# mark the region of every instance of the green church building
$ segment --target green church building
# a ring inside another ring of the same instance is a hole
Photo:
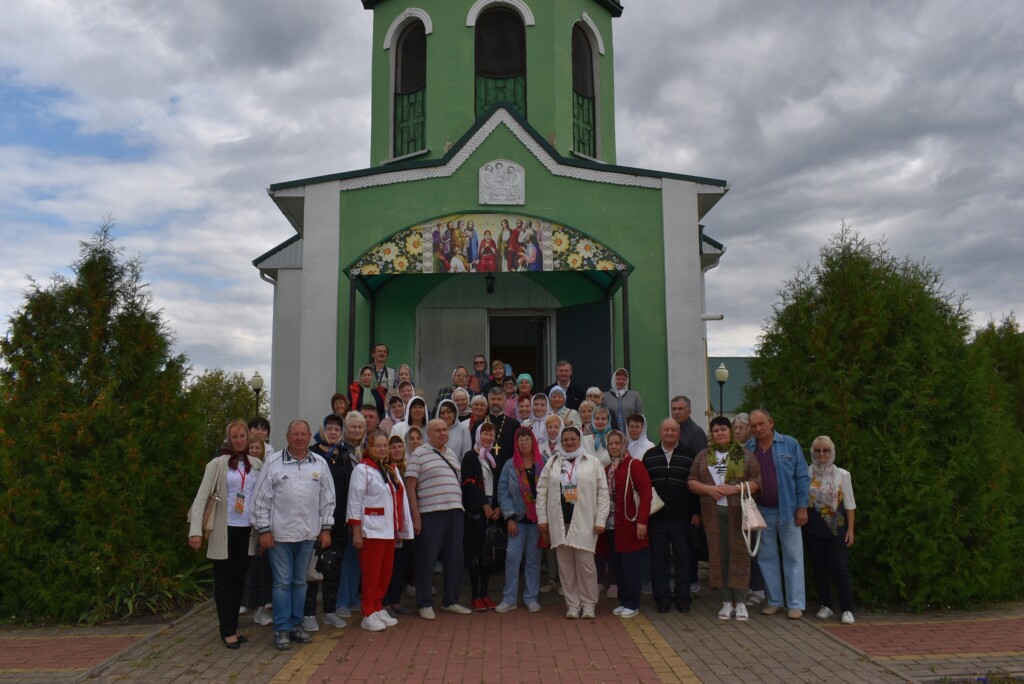
[[[692,397],[696,420],[708,404],[703,273],[717,265],[725,247],[703,234],[701,221],[729,189],[724,180],[616,165],[612,23],[624,10],[617,0],[363,0],[364,8],[373,12],[371,161],[369,168],[272,184],[267,191],[296,234],[252,262],[274,287],[271,418],[275,435],[282,435],[288,420],[300,416],[314,423],[329,410],[329,395],[349,385],[376,340],[390,345],[389,365],[409,364],[429,403],[439,386],[450,384],[452,369],[480,353],[509,362],[516,372],[531,372],[541,387],[554,381],[554,363],[563,357],[574,363],[574,383],[608,389],[613,368],[624,366],[644,398],[652,425],[668,413],[668,399],[679,392]]]

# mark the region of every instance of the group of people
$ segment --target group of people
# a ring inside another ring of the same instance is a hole
[[[540,244],[540,228],[527,219],[525,227],[522,219],[516,219],[516,228],[511,228],[508,220],[503,218],[493,234],[491,228],[485,228],[481,236],[476,227],[474,221],[450,220],[445,223],[437,223],[431,233],[433,273],[543,271],[543,251]]]
[[[776,432],[770,415],[763,410],[710,421],[710,436],[691,419],[691,400],[679,395],[670,401],[671,416],[659,422],[657,444],[648,439],[643,399],[630,387],[628,370],[616,369],[608,391],[574,385],[570,362],[558,361],[555,384],[536,393],[528,373],[517,376],[501,361],[475,357],[472,371],[460,365],[430,406],[413,383],[409,367],[388,368],[386,345],[375,346],[373,363],[361,369],[348,392],[331,397],[331,410],[314,433],[303,419],[289,423],[286,448],[271,454],[268,426],[233,421],[228,425],[223,455],[210,462],[192,505],[189,544],[198,551],[205,532],[215,573],[215,595],[223,645],[237,649],[245,640],[236,627],[244,602],[266,620],[272,605],[275,648],[309,642],[317,629],[317,596],[322,593],[324,623],[340,628],[358,610],[362,629],[379,632],[395,625],[400,614],[435,620],[433,575],[443,573],[440,610],[456,614],[517,609],[520,595],[528,611],[540,612],[539,593],[556,589],[564,597],[567,619],[595,619],[601,589],[619,602],[612,614],[629,619],[639,614],[641,593],[651,592],[657,612],[690,612],[692,592],[698,590],[697,561],[706,536],[709,585],[722,593],[721,619],[748,620],[748,607],[764,602],[761,612],[769,616],[787,607],[789,618],[799,619],[804,609],[803,541],[812,558],[822,620],[833,615],[831,584],[837,584],[842,623],[853,623],[852,589],[845,555],[854,538],[854,501],[850,473],[834,466],[835,445],[824,435],[814,440],[810,467],[796,439]],[[754,564],[742,531],[741,492],[754,496],[766,524]],[[273,580],[270,605],[242,598],[265,580],[268,571]],[[463,568],[469,575],[471,596],[468,607],[458,602]],[[491,599],[491,577],[504,571],[500,603]],[[214,501],[213,521],[202,527],[204,506]],[[403,592],[415,599],[415,609],[402,605]],[[541,586],[542,566],[546,563],[549,582]]]

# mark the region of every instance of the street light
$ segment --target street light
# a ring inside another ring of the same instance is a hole
[[[255,393],[256,403],[255,417],[259,417],[259,399],[264,383],[264,381],[257,370],[249,381],[250,386]]]
[[[720,388],[720,395],[719,416],[722,416],[724,406],[723,402],[724,386],[729,377],[729,372],[723,361],[715,371],[715,376]]]

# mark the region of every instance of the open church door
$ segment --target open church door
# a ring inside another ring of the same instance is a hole
[[[613,324],[611,300],[601,300],[583,304],[560,308],[556,311],[557,359],[567,359],[573,366],[572,383],[585,389],[594,385],[603,389],[608,388],[613,369]]]
[[[470,367],[474,355],[485,352],[487,340],[487,310],[480,308],[421,308],[418,312],[416,373],[414,377],[416,386],[428,396],[424,397],[433,418],[433,402],[439,388],[451,385],[453,369],[459,365]]]

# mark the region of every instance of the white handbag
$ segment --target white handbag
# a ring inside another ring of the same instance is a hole
[[[760,531],[766,529],[767,525],[760,513],[750,491],[749,482],[744,481],[740,485],[741,491],[742,533],[748,553],[752,557],[756,556],[761,539]],[[752,537],[757,532],[757,538],[752,548]]]

